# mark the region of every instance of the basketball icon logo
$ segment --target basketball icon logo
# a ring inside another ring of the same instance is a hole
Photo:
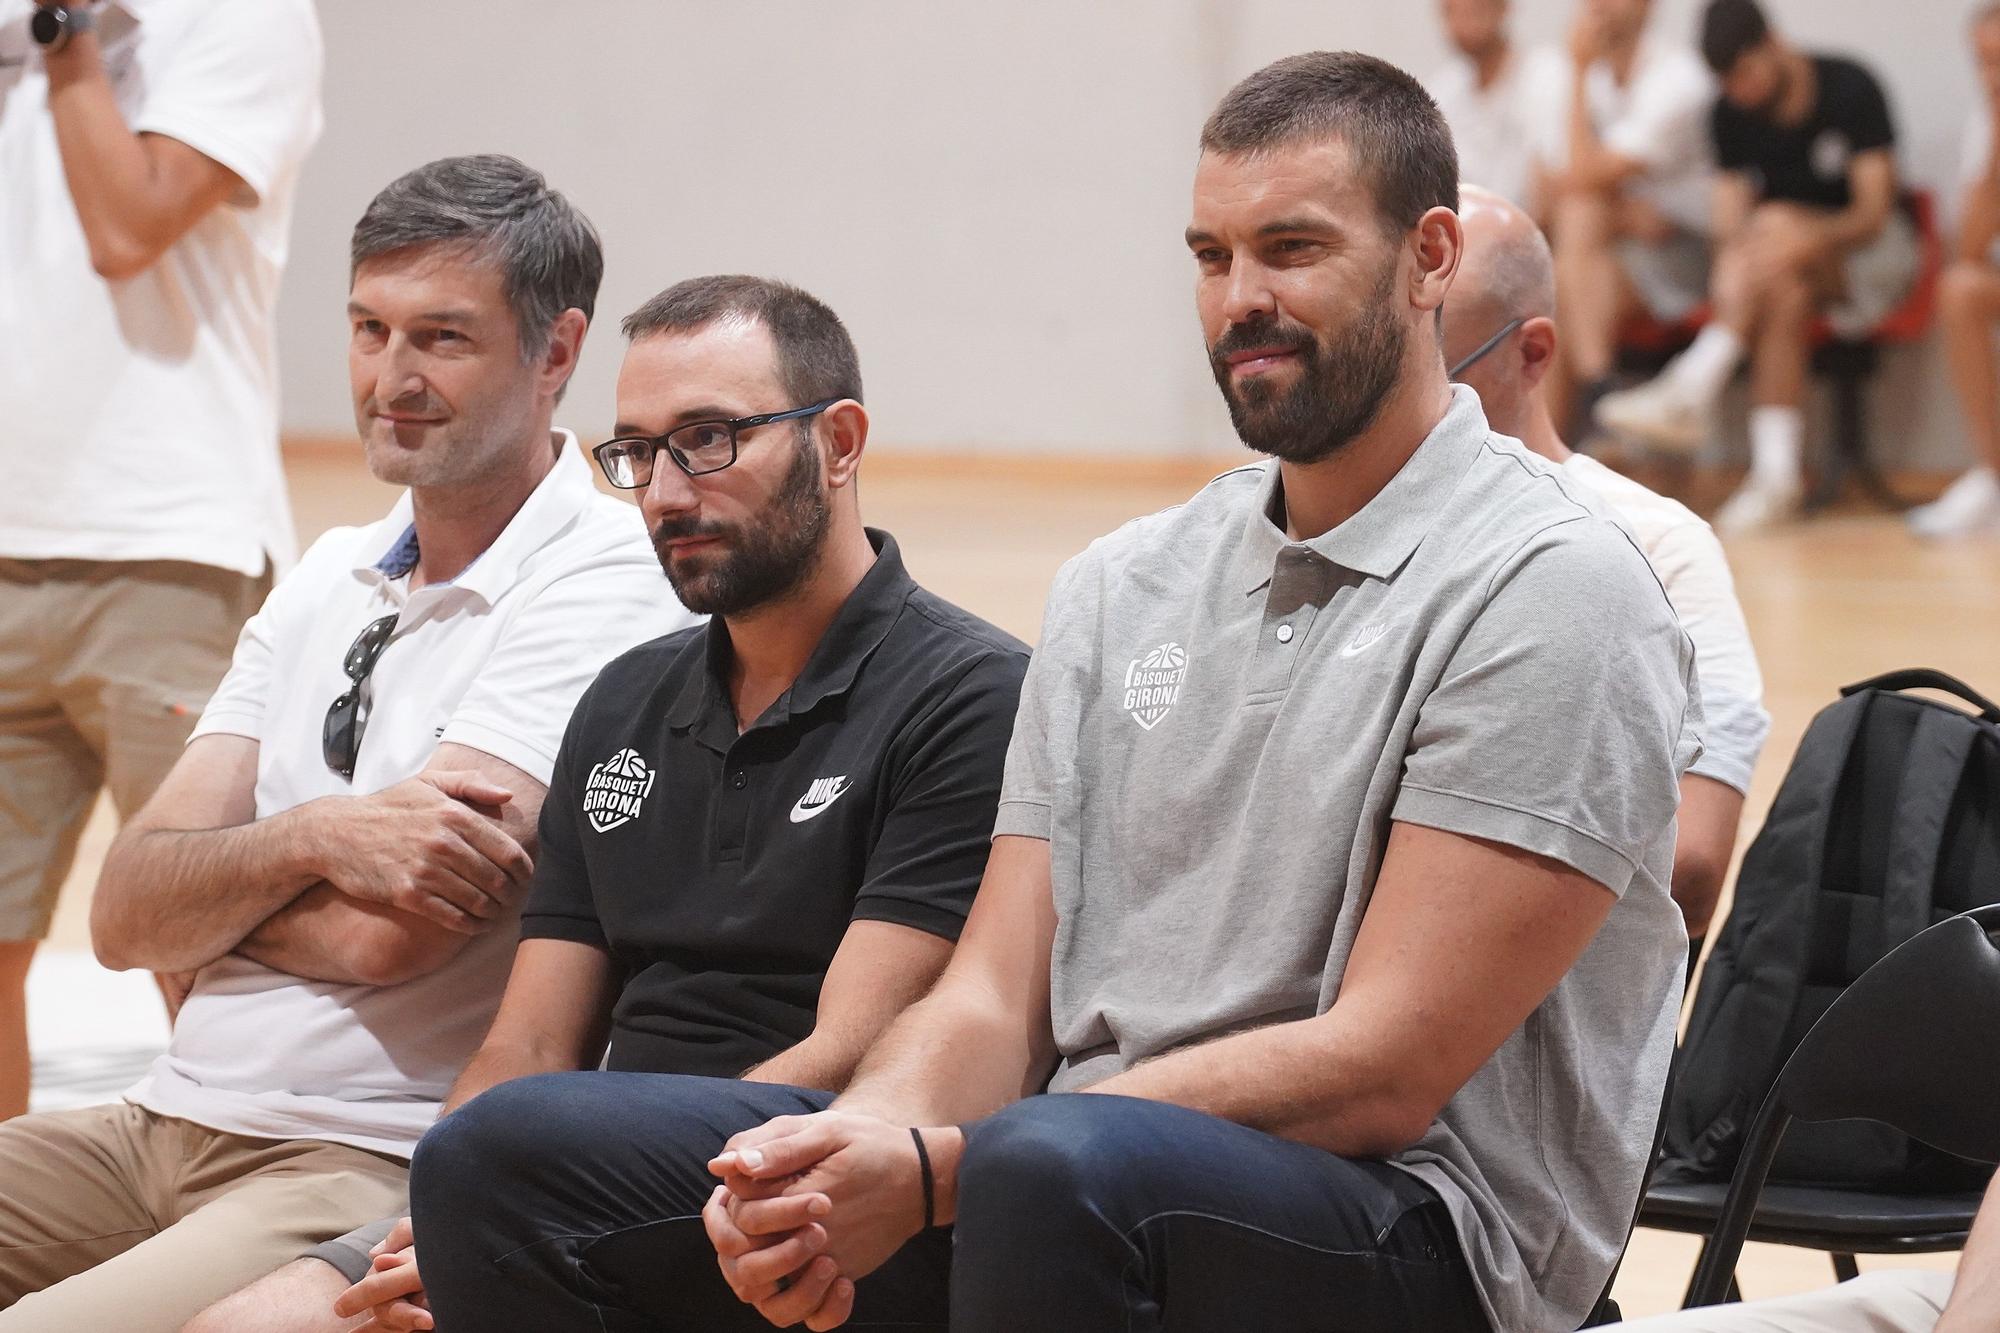
[[[1164,719],[1176,700],[1186,671],[1186,652],[1180,644],[1171,642],[1153,649],[1131,662],[1124,677],[1123,707],[1143,729],[1150,731]]]

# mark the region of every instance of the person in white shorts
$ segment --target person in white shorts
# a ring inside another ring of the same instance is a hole
[[[1788,1297],[1699,1308],[1613,1326],[1631,1333],[1989,1333],[2000,1328],[2000,1183],[1989,1187],[1956,1272],[1896,1269],[1871,1272],[1833,1287]]]
[[[1667,451],[1693,453],[1708,439],[1715,402],[1738,366],[1747,359],[1751,367],[1750,476],[1718,512],[1714,524],[1724,535],[1766,527],[1798,514],[1802,500],[1803,408],[1815,322],[1822,317],[1838,337],[1864,338],[1909,295],[1920,261],[1915,229],[1899,197],[1895,130],[1882,84],[1852,59],[1804,52],[1776,35],[1755,0],[1711,0],[1703,18],[1702,53],[1724,84],[1711,121],[1719,172],[1714,209],[1718,251],[1711,291],[1713,316],[1690,347],[1649,384],[1608,394],[1598,403],[1598,422],[1615,433]]]
[[[1937,501],[1912,511],[1908,521],[1916,535],[1934,538],[2000,534],[2000,382],[1996,382],[1994,330],[2000,319],[2000,253],[1995,244],[2000,235],[2000,136],[1994,129],[2000,118],[2000,4],[1988,3],[1974,14],[1969,32],[1985,98],[1969,113],[1964,134],[1959,217],[1952,260],[1942,275],[1938,296],[1942,342],[1973,464]]]
[[[1442,28],[1455,53],[1423,82],[1444,116],[1457,148],[1462,176],[1481,181],[1508,199],[1521,203],[1529,199],[1537,168],[1536,149],[1551,88],[1560,85],[1568,71],[1560,53],[1546,46],[1523,48],[1508,36],[1509,0],[1439,0]]]
[[[1466,250],[1445,308],[1444,349],[1454,380],[1478,391],[1489,422],[1597,492],[1637,536],[1683,626],[1695,645],[1706,749],[1682,779],[1672,890],[1691,938],[1691,963],[1709,927],[1731,862],[1748,785],[1769,728],[1759,667],[1723,549],[1708,525],[1691,511],[1565,446],[1538,389],[1559,352],[1553,267],[1547,243],[1526,213],[1490,191],[1465,185],[1459,195]]]
[[[553,408],[575,366],[603,269],[591,225],[536,173],[508,157],[452,158],[409,173],[376,196],[355,230],[348,316],[350,381],[370,471],[409,489],[382,521],[322,536],[244,628],[232,664],[177,765],[109,850],[93,904],[94,945],[105,965],[179,974],[184,998],[168,1050],[119,1104],[16,1118],[0,1127],[0,1331],[171,1333],[213,1301],[323,1241],[403,1208],[409,1155],[492,1020],[514,955],[516,909],[531,870],[536,816],[570,712],[601,665],[629,647],[692,622],[662,584],[639,512],[597,491],[572,434],[551,428]]]
[[[1715,85],[1691,48],[1648,32],[1651,0],[1581,0],[1570,33],[1568,58],[1541,92],[1544,108],[1539,117],[1541,175],[1527,207],[1547,226],[1554,245],[1566,333],[1550,385],[1557,417],[1574,427],[1587,424],[1591,406],[1611,385],[1620,325],[1637,312],[1669,324],[1683,318],[1703,300],[1708,277],[1708,191],[1711,172],[1707,122]],[[1507,192],[1468,167],[1467,179]]]

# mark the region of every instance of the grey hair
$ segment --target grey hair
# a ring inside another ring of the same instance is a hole
[[[1306,53],[1284,58],[1248,76],[1227,93],[1204,126],[1200,141],[1203,151],[1229,155],[1264,152],[1317,137],[1342,140],[1357,168],[1369,177],[1378,211],[1390,232],[1408,231],[1431,207],[1457,208],[1459,163],[1450,131],[1435,101],[1411,75],[1384,60],[1352,51]]]
[[[436,245],[459,246],[494,261],[501,271],[505,296],[514,315],[523,358],[531,361],[546,353],[557,319],[571,307],[591,317],[604,270],[600,238],[589,220],[537,172],[511,156],[490,154],[439,159],[401,176],[374,197],[353,230],[350,254],[350,281],[365,261],[398,251]]]
[[[778,376],[795,408],[832,399],[862,400],[862,382],[855,345],[842,321],[827,305],[797,286],[774,279],[745,275],[713,275],[684,280],[657,294],[623,321],[623,333],[631,341],[662,334],[690,332],[732,318],[757,323],[768,329],[775,347]]]

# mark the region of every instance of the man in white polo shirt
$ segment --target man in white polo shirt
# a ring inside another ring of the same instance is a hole
[[[234,660],[179,764],[109,852],[92,911],[97,950],[107,965],[194,974],[168,1051],[120,1105],[20,1118],[0,1126],[0,1330],[174,1330],[214,1300],[318,1243],[403,1208],[407,1158],[492,1018],[514,954],[516,909],[531,867],[535,818],[570,711],[600,667],[626,648],[692,622],[663,585],[638,511],[597,492],[571,434],[551,429],[553,408],[576,363],[603,267],[595,231],[542,177],[507,157],[435,162],[396,181],[372,202],[354,232],[349,355],[357,417],[373,473],[409,489],[384,521],[323,536],[244,629]]]
[[[7,0],[0,7],[0,368],[0,714],[0,1118],[26,1111],[29,1080],[22,984],[37,941],[45,935],[79,835],[101,786],[129,818],[164,777],[229,659],[231,643],[295,548],[278,456],[276,352],[272,326],[300,166],[320,130],[321,39],[310,0],[118,0],[114,3]]]
[[[1696,651],[1704,720],[1704,753],[1682,779],[1672,889],[1692,942],[1690,966],[1709,928],[1733,855],[1746,792],[1769,727],[1759,667],[1724,551],[1709,525],[1681,504],[1568,449],[1556,429],[1539,388],[1559,351],[1553,267],[1547,244],[1531,218],[1496,193],[1465,185],[1459,210],[1466,234],[1465,255],[1444,313],[1443,346],[1453,379],[1477,391],[1489,422],[1603,497],[1639,539]]]

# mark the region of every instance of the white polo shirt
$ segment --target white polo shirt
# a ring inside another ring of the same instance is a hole
[[[672,596],[635,507],[597,492],[573,437],[563,431],[558,462],[492,546],[452,583],[407,590],[412,505],[407,495],[373,527],[335,529],[316,542],[243,630],[232,666],[194,732],[228,733],[260,741],[255,816],[261,820],[317,798],[362,795],[420,773],[441,743],[470,745],[548,782],[573,707],[602,665],[628,648],[697,622]],[[151,1110],[227,1132],[265,1138],[329,1140],[406,1158],[433,1119],[449,1086],[486,1033],[504,986],[518,937],[510,922],[477,938],[443,969],[400,985],[382,988],[306,981],[232,954],[202,970],[175,1027],[169,1048],[127,1098]],[[329,770],[322,757],[321,728],[328,705],[349,686],[342,661],[362,628],[390,613],[401,619],[371,678],[371,707],[352,783]]]
[[[1585,74],[1585,96],[1591,122],[1606,150],[1644,164],[1644,173],[1627,187],[1632,196],[1651,203],[1683,229],[1706,235],[1710,229],[1713,152],[1709,120],[1718,92],[1713,78],[1695,51],[1678,44],[1647,38],[1640,43],[1628,81],[1619,84],[1606,61],[1595,62]],[[1566,57],[1561,63],[1560,76],[1548,87],[1543,113],[1543,158],[1559,165],[1568,158],[1572,64]]]
[[[1541,133],[1541,117],[1551,89],[1567,77],[1567,62],[1560,52],[1546,46],[1512,51],[1498,78],[1488,88],[1479,86],[1477,67],[1470,58],[1458,54],[1424,81],[1449,125],[1458,155],[1462,181],[1479,185],[1525,207],[1536,164],[1535,146]]]
[[[99,10],[105,62],[119,108],[132,130],[176,138],[237,174],[246,191],[207,213],[146,272],[114,283],[95,274],[58,150],[43,60],[28,34],[29,4],[12,4],[0,21],[0,338],[0,459],[8,478],[0,493],[0,557],[106,560],[178,559],[256,575],[270,557],[289,564],[295,544],[277,448],[279,424],[274,316],[300,166],[320,132],[321,37],[311,0],[120,0]]]

